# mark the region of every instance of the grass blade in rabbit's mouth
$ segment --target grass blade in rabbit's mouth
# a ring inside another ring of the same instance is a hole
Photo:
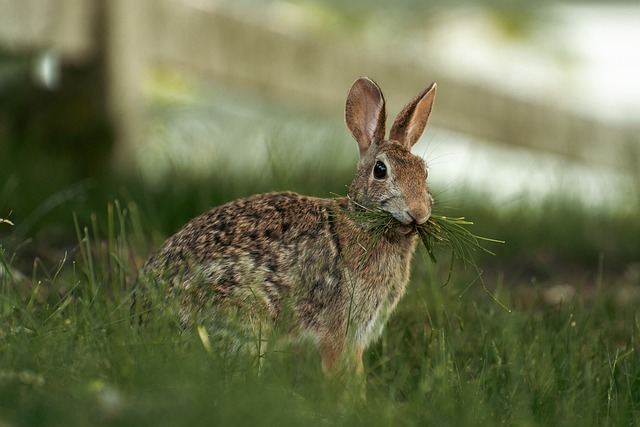
[[[481,244],[481,242],[504,243],[504,241],[480,236],[473,234],[467,227],[474,224],[463,217],[450,217],[434,214],[432,214],[427,222],[416,227],[419,236],[432,261],[437,262],[434,251],[436,246],[441,245],[450,249],[455,257],[460,258],[465,262],[474,264],[473,257],[474,253],[479,252],[484,252],[492,255],[496,255]]]
[[[376,234],[384,234],[400,228],[402,234],[417,233],[421,240],[432,262],[437,262],[435,251],[436,246],[442,246],[451,250],[454,257],[461,259],[466,263],[474,264],[473,255],[477,252],[482,251],[493,255],[493,252],[482,246],[481,242],[504,243],[504,241],[478,236],[469,231],[467,227],[474,224],[463,217],[449,217],[436,214],[432,214],[426,223],[412,226],[403,224],[390,213],[379,208],[369,208],[356,203],[357,209],[349,211],[351,218]]]

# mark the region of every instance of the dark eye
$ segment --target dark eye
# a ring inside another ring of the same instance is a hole
[[[373,175],[375,179],[382,179],[386,178],[387,174],[387,168],[385,164],[381,161],[377,160],[375,164],[373,170]]]

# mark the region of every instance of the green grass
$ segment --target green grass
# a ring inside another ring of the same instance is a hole
[[[622,209],[593,210],[561,194],[533,204],[526,202],[497,207],[484,195],[435,193],[436,206],[444,216],[469,218],[472,234],[505,240],[506,244],[485,243],[495,256],[476,250],[472,255],[486,286],[505,309],[485,292],[475,269],[458,262],[451,271],[447,247],[436,249],[437,264],[424,249],[416,253],[410,287],[380,338],[365,354],[367,401],[361,401],[358,392],[324,381],[318,356],[311,347],[232,357],[207,349],[196,329],[180,333],[170,309],[153,311],[141,329],[130,311],[132,284],[148,253],[182,224],[210,207],[247,194],[286,189],[324,197],[344,191],[354,172],[325,157],[293,172],[287,165],[293,160],[276,151],[267,174],[253,170],[241,179],[215,167],[207,177],[187,177],[179,170],[152,184],[110,176],[87,176],[74,169],[72,161],[39,154],[37,149],[16,154],[0,143],[0,217],[14,224],[0,221],[0,426],[39,425],[451,425],[581,426],[585,425],[640,425],[640,295],[638,291],[640,242],[637,199]],[[281,138],[293,142],[307,139],[316,121],[281,131]],[[549,295],[559,285],[571,285],[576,293],[559,301]],[[347,137],[328,129],[337,141]]]
[[[640,422],[640,317],[633,304],[617,304],[615,288],[600,282],[589,299],[580,294],[554,307],[545,302],[544,287],[531,285],[527,295],[501,282],[488,283],[499,299],[514,309],[510,314],[475,286],[463,292],[474,279],[475,272],[458,268],[450,284],[443,288],[449,265],[432,264],[426,251],[418,254],[409,291],[389,323],[381,340],[366,352],[367,401],[360,401],[359,394],[324,381],[317,356],[311,348],[295,348],[287,352],[231,357],[207,350],[196,330],[180,334],[169,311],[156,311],[144,328],[138,327],[130,312],[131,285],[148,249],[149,230],[136,203],[110,204],[104,213],[75,218],[78,242],[75,252],[68,254],[64,265],[47,266],[36,264],[31,278],[11,274],[13,254],[6,248],[2,248],[0,286],[0,424],[13,425],[275,425],[633,425]]]

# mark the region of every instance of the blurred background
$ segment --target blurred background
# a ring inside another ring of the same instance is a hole
[[[477,221],[477,233],[508,241],[484,267],[515,284],[529,284],[541,280],[573,289],[600,281],[605,273],[640,300],[640,84],[640,5],[634,2],[560,1],[437,1],[239,0],[0,0],[0,219],[0,241],[28,265],[36,256],[54,263],[76,244],[72,213],[90,222],[114,197],[135,202],[142,212],[151,248],[187,220],[209,207],[252,192],[288,189],[324,197],[345,193],[357,160],[357,149],[342,121],[346,92],[357,76],[366,75],[377,81],[386,96],[389,117],[432,81],[438,82],[438,97],[427,131],[413,151],[428,160],[431,187],[439,209]]]

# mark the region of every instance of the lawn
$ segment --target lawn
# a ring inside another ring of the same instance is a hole
[[[473,269],[456,264],[452,280],[444,287],[449,265],[446,253],[433,265],[425,251],[418,253],[409,290],[382,337],[366,354],[367,398],[324,380],[313,349],[297,348],[281,353],[263,352],[259,357],[242,355],[232,358],[207,347],[196,329],[180,333],[170,312],[160,312],[142,329],[130,317],[131,284],[149,249],[154,233],[139,206],[133,201],[111,203],[100,214],[74,218],[78,244],[54,265],[35,260],[29,277],[13,266],[23,263],[10,247],[2,247],[0,362],[0,421],[7,425],[188,425],[193,424],[272,425],[277,423],[336,425],[632,425],[640,422],[640,361],[638,357],[640,320],[637,310],[637,293],[624,298],[623,291],[636,292],[624,276],[610,275],[603,266],[585,267],[582,277],[563,270],[557,273],[577,280],[567,284],[576,293],[553,295],[561,283],[552,279],[521,281],[528,273],[503,266],[522,255],[500,256],[505,248],[497,248],[496,260],[480,255],[478,263],[487,267],[484,282],[501,304],[485,293]],[[523,217],[502,232],[514,242],[519,228],[529,226]],[[559,229],[563,215],[548,220]],[[591,218],[574,213],[572,217],[586,223]]]
[[[496,254],[473,253],[481,273],[457,259],[450,280],[450,253],[440,249],[434,264],[424,249],[416,254],[409,289],[380,339],[365,352],[366,400],[360,391],[325,379],[313,349],[301,346],[232,357],[207,346],[207,331],[193,327],[182,333],[170,308],[155,311],[142,328],[130,310],[133,283],[146,257],[167,236],[187,220],[211,206],[250,193],[286,189],[325,197],[344,191],[352,170],[344,166],[327,173],[327,161],[294,171],[272,168],[267,180],[257,172],[239,179],[215,168],[205,177],[174,175],[148,183],[141,180],[110,176],[87,179],[73,175],[71,166],[49,156],[36,157],[30,152],[0,152],[0,217],[8,219],[0,224],[0,426],[39,425],[504,425],[531,426],[640,425],[640,266],[640,226],[635,199],[625,206],[594,210],[564,193],[499,207],[481,194],[471,195],[458,187],[459,196],[433,189],[444,215],[463,216],[475,223],[469,229],[478,235],[505,240],[506,244],[485,243]],[[310,132],[311,125],[291,133],[285,129],[279,136],[293,139]]]

